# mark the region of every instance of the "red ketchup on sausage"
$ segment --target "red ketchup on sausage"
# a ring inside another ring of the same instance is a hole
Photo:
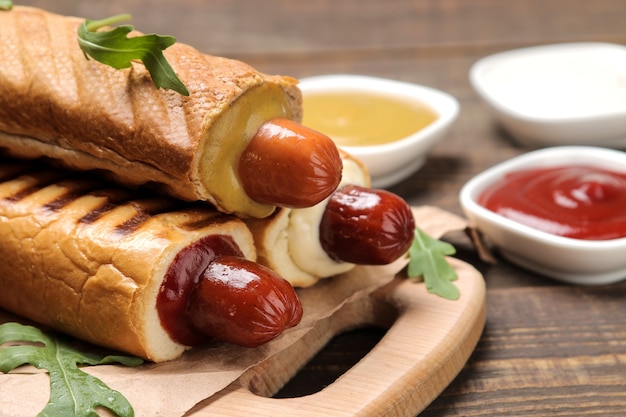
[[[517,222],[548,233],[571,238],[590,240],[605,240],[626,237],[626,174],[599,167],[583,165],[572,165],[530,169],[509,173],[491,186],[479,196],[478,203],[492,211]]]

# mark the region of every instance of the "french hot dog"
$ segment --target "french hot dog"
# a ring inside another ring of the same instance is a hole
[[[293,287],[274,272],[254,262],[256,254],[251,234],[245,224],[237,217],[220,213],[205,204],[184,203],[178,200],[149,197],[141,198],[134,192],[104,185],[101,180],[37,166],[23,161],[0,161],[0,308],[98,345],[120,350],[157,362],[173,359],[190,347],[216,339],[247,346],[257,346],[268,341],[299,322],[303,310]]]
[[[297,125],[302,115],[302,98],[295,79],[287,77],[266,75],[239,61],[204,54],[185,44],[177,43],[166,49],[163,53],[191,94],[187,96],[154,87],[146,67],[135,63],[131,68],[118,70],[86,58],[77,42],[77,28],[85,19],[62,16],[34,8],[15,6],[13,10],[0,12],[0,145],[16,157],[29,158],[45,156],[57,159],[73,169],[102,170],[124,185],[151,184],[175,197],[191,201],[202,200],[210,202],[220,211],[248,217],[267,217],[277,206],[308,207],[324,199],[334,191],[340,181],[341,161],[334,143],[327,137]],[[307,146],[292,146],[296,139]],[[264,158],[258,159],[259,149],[263,150]]]
[[[348,271],[358,265],[378,265],[387,264],[406,254],[414,238],[415,222],[409,205],[400,197],[385,190],[371,189],[369,174],[363,163],[345,152],[341,152],[343,160],[343,177],[338,189],[328,198],[312,207],[301,209],[281,209],[266,219],[250,219],[246,221],[254,237],[259,262],[276,271],[296,287],[307,287],[316,283],[319,279],[337,275]]]

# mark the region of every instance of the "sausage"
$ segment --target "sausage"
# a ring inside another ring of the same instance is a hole
[[[291,284],[271,270],[240,256],[221,256],[211,263],[203,273],[200,280],[193,288],[188,305],[188,313],[195,328],[205,334],[227,342],[247,347],[257,347],[273,339],[285,330],[298,324],[302,317],[303,309]]]
[[[297,325],[302,316],[302,307],[295,291],[289,283],[273,271],[247,259],[229,236],[210,235],[187,247],[178,253],[166,273],[157,298],[157,308],[161,322],[173,339],[184,345],[195,346],[203,344],[213,339],[224,341],[246,347],[255,347],[267,342],[279,335],[286,329]]]
[[[238,173],[243,187],[248,196],[257,202],[284,207],[297,208],[310,207],[322,201],[333,193],[341,181],[342,160],[336,146],[330,138],[321,133],[303,126],[291,120],[283,118],[276,118],[263,124],[251,140],[241,155],[238,168]]]
[[[407,252],[414,238],[415,221],[410,207],[402,198],[388,191],[371,189],[354,185],[347,185],[334,192],[327,204],[320,222],[320,242],[327,255],[338,261],[358,264],[381,265],[391,263]]]

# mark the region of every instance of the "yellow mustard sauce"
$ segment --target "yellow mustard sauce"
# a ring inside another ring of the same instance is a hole
[[[303,125],[322,132],[330,137],[340,146],[357,146],[382,144],[392,142],[403,138],[425,127],[437,119],[438,114],[427,105],[375,92],[319,92],[304,94],[304,110]]]

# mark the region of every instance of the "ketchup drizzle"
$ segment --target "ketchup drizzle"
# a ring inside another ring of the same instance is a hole
[[[242,253],[232,238],[224,235],[209,235],[188,246],[178,253],[167,271],[157,297],[157,309],[162,324],[172,339],[181,344],[188,346],[197,346],[205,343],[211,339],[196,330],[186,312],[190,292],[210,263],[218,257],[227,255],[244,257]]]

